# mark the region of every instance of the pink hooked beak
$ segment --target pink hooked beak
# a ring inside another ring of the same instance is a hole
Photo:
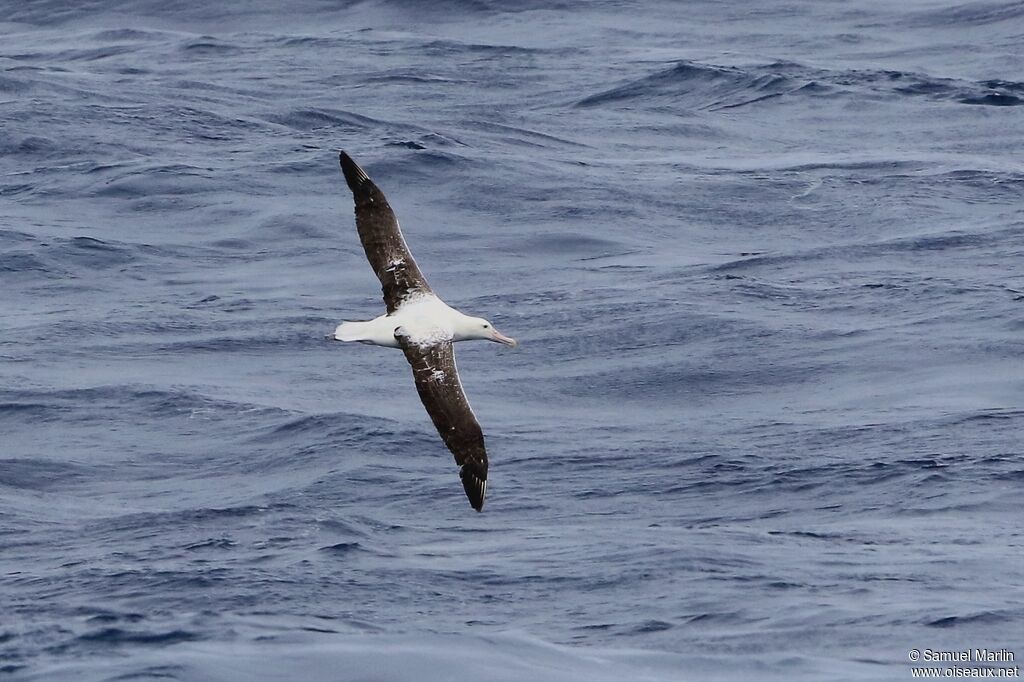
[[[518,345],[518,342],[512,338],[502,334],[493,328],[490,335],[490,339],[496,342],[504,344],[514,348]]]

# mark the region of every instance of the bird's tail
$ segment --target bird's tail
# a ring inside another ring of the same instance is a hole
[[[344,321],[336,329],[334,335],[335,340],[348,342],[355,341],[362,341],[367,339],[367,326],[370,322],[358,322]]]

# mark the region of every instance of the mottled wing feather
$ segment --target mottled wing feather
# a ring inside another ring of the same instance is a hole
[[[410,341],[400,331],[395,334],[413,370],[416,387],[423,403],[436,428],[460,467],[460,476],[471,504],[478,512],[482,509],[486,492],[488,463],[482,430],[469,404],[460,381],[455,360],[453,344],[449,341],[423,346]]]
[[[409,295],[417,292],[430,293],[430,288],[412,256],[405,242],[397,220],[383,193],[369,178],[363,169],[342,151],[340,155],[340,164],[347,183],[353,194],[355,204],[356,226],[365,252],[370,264],[381,283],[384,299],[388,313],[394,312]]]

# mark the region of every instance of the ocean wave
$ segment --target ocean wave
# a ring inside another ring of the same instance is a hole
[[[8,488],[38,491],[59,490],[71,484],[86,482],[93,474],[92,468],[78,463],[48,460],[17,458],[0,459],[0,486]],[[59,411],[50,406],[35,404],[25,404],[14,407],[0,403],[0,421],[10,418],[22,419],[27,418],[38,423],[52,422],[60,416]]]
[[[1024,16],[1024,7],[1016,0],[978,0],[978,1],[931,9],[912,11],[907,18],[902,21],[904,25],[945,29],[951,26],[980,26],[1015,22]]]
[[[708,268],[712,272],[733,272],[796,261],[847,260],[854,258],[876,257],[892,253],[932,251],[949,251],[990,246],[1024,238],[1024,225],[1006,227],[1000,230],[978,229],[974,231],[959,230],[943,234],[915,235],[893,238],[885,238],[870,242],[851,243],[840,246],[814,247],[790,253],[763,254],[720,263]]]
[[[190,38],[181,43],[180,48],[189,57],[201,56],[206,57],[216,57],[233,55],[242,51],[242,47],[212,36],[204,36]]]
[[[320,129],[343,130],[350,132],[358,132],[365,131],[388,125],[384,121],[338,109],[318,108],[297,108],[285,113],[280,114],[276,113],[268,115],[266,120],[300,130],[305,131],[312,131]]]
[[[132,677],[162,671],[188,679],[214,679],[220,681],[287,678],[300,666],[307,680],[336,680],[339,669],[353,679],[385,679],[395,681],[437,682],[454,679],[484,679],[496,682],[562,682],[585,679],[594,682],[634,680],[645,682],[679,682],[690,679],[737,679],[790,680],[797,676],[811,680],[817,675],[846,681],[869,680],[894,672],[891,666],[869,662],[833,662],[809,657],[768,654],[753,656],[690,655],[645,651],[637,649],[581,648],[554,645],[516,632],[486,637],[421,634],[393,635],[357,635],[315,631],[295,632],[286,638],[214,644],[188,641],[187,632],[170,630],[162,635],[179,632],[180,644],[166,651],[152,650],[129,662],[102,659],[48,667],[43,673],[48,676],[91,680]],[[663,623],[651,620],[637,625],[637,629],[662,629]],[[112,633],[114,639],[130,635]]]
[[[163,390],[134,385],[113,384],[79,389],[6,389],[0,392],[0,418],[13,418],[22,423],[45,422],[58,418],[77,421],[104,420],[111,409],[123,414],[144,415],[150,419],[190,417],[198,415],[246,415],[263,418],[284,413],[281,409],[246,403],[213,398],[186,389]]]
[[[742,67],[689,62],[680,62],[671,67],[578,100],[576,106],[585,107],[645,104],[658,107],[670,106],[688,110],[727,110],[777,99],[878,95],[918,97],[972,105],[1013,106],[1024,104],[1024,83],[997,79],[974,81],[893,70],[829,70],[814,68],[791,62],[780,62]]]
[[[586,107],[612,105],[640,100],[656,104],[671,104],[693,109],[720,109],[733,108],[765,100],[793,91],[796,87],[790,77],[777,73],[688,62],[681,62],[669,68],[599,93],[578,100],[575,106]]]

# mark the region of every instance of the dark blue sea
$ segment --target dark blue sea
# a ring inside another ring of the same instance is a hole
[[[2,1],[0,12],[0,675],[15,680],[693,681],[698,680],[911,680],[910,650],[1024,649],[1024,2],[999,0],[542,2],[528,0],[197,2],[186,0]],[[362,253],[337,150],[356,157],[387,194],[423,271],[442,298],[521,340],[517,351],[482,342],[458,345],[461,378],[488,439],[491,467],[485,512],[470,509],[454,463],[420,404],[402,352],[324,340],[339,322],[381,315],[380,287]]]

